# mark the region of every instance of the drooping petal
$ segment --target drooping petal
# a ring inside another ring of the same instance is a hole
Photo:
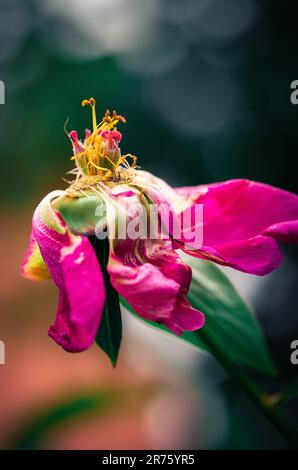
[[[277,241],[288,242],[298,242],[298,197],[294,194],[265,184],[247,180],[231,180],[225,182],[203,186],[187,188],[178,188],[177,192],[188,200],[189,210],[194,210],[195,204],[202,204],[204,221],[203,226],[203,245],[200,247],[180,245],[182,249],[192,255],[217,262],[245,272],[260,275],[266,274],[277,268],[282,260],[282,256]],[[182,235],[181,242],[185,241]]]
[[[185,296],[188,291],[191,278],[191,270],[172,249],[170,242],[159,240],[140,240],[134,241],[128,239],[124,241],[118,241],[113,244],[108,265],[108,270],[113,287],[122,295],[138,314],[147,320],[162,323],[179,336],[183,331],[192,331],[201,328],[204,323],[204,315],[191,307]]]
[[[166,326],[177,335],[181,335],[185,331],[194,331],[199,329],[203,327],[205,322],[205,318],[204,314],[197,310],[193,308],[189,302],[184,296],[180,296],[177,301],[175,309],[170,319],[166,319],[163,323]]]
[[[50,279],[51,276],[43,259],[38,245],[32,232],[31,233],[29,242],[29,246],[28,248],[21,266],[21,272],[22,276],[28,279],[33,280],[40,281],[46,279]]]
[[[97,333],[104,305],[105,295],[103,278],[93,248],[86,237],[74,235],[69,231],[60,214],[52,207],[52,201],[64,193],[56,190],[44,198],[35,211],[33,218],[33,233],[43,258],[51,275],[59,290],[59,301],[56,320],[49,330],[49,335],[67,351],[76,352],[84,350],[91,346]]]

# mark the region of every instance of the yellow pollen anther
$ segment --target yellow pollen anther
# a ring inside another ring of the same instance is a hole
[[[121,115],[116,113],[115,109],[113,112],[113,121],[114,119],[120,121],[124,123],[126,123],[126,119]]]
[[[112,122],[112,118],[111,118],[109,109],[108,108],[105,112],[103,119],[103,122],[109,124]]]

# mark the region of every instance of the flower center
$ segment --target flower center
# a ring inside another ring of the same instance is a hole
[[[119,122],[126,123],[125,118],[113,111],[112,115],[107,109],[104,116],[98,125],[95,106],[96,104],[94,98],[82,101],[82,106],[90,106],[92,113],[92,122],[93,128],[92,132],[87,128],[85,138],[83,142],[79,140],[78,135],[76,131],[70,131],[69,136],[72,142],[74,154],[72,158],[76,164],[77,179],[89,177],[95,177],[100,181],[112,181],[116,182],[126,180],[131,176],[131,171],[136,165],[137,158],[131,154],[121,155],[121,151],[119,146],[122,136],[116,127]],[[127,162],[128,157],[132,159],[132,165]]]

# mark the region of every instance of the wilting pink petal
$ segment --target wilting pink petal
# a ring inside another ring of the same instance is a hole
[[[87,349],[93,342],[98,330],[105,298],[104,283],[95,253],[87,238],[73,235],[67,228],[61,216],[52,207],[51,201],[62,194],[58,190],[47,196],[38,206],[33,216],[33,232],[43,258],[52,277],[59,289],[59,301],[56,320],[49,330],[49,335],[67,351],[75,352]]]
[[[214,261],[220,264],[229,266],[242,271],[260,275],[266,274],[277,268],[282,260],[282,256],[277,241],[288,242],[298,242],[298,197],[291,193],[268,185],[247,180],[230,180],[230,181],[203,186],[187,188],[178,188],[177,192],[186,198],[193,211],[192,203],[203,204],[204,221],[203,228],[203,245],[196,251],[195,246],[189,247],[181,246],[182,249],[192,255]]]
[[[191,270],[172,249],[170,242],[158,240],[141,240],[135,241],[131,240],[119,241],[114,243],[108,265],[108,269],[113,287],[122,295],[138,314],[147,320],[162,323],[178,335],[185,331],[192,331],[201,328],[204,323],[204,315],[191,307],[185,296],[188,291],[191,278]]]

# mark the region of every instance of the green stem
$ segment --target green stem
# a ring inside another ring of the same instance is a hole
[[[212,334],[202,329],[198,333],[202,339],[206,344],[213,355],[230,376],[241,388],[245,393],[263,414],[279,432],[292,448],[298,448],[298,432],[280,408],[274,405],[269,396],[249,377],[235,364],[231,362],[219,347],[212,337]]]

